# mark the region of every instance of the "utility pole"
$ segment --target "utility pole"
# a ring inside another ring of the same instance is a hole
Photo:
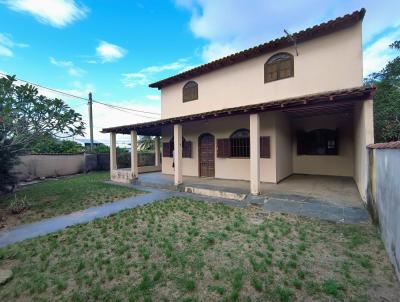
[[[92,105],[92,94],[90,91],[89,96],[88,102],[89,118],[90,136],[90,150],[93,151],[93,122]]]

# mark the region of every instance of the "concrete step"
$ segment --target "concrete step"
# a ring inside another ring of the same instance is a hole
[[[217,188],[209,186],[197,186],[199,185],[193,186],[188,185],[184,187],[184,192],[202,195],[212,197],[242,201],[246,199],[247,194],[236,190],[234,189],[229,189],[225,188],[221,190]]]

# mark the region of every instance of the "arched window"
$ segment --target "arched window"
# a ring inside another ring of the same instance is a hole
[[[294,60],[292,55],[288,53],[278,53],[269,58],[267,62],[264,65],[264,81],[265,83],[282,79],[294,76]]]
[[[198,99],[198,85],[197,83],[193,81],[188,81],[183,87],[183,102],[186,102],[196,100]]]
[[[239,129],[234,132],[230,137],[231,152],[230,156],[233,157],[250,157],[250,133],[248,129]]]

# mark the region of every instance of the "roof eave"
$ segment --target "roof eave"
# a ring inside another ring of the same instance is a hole
[[[112,132],[128,134],[130,130],[140,130],[145,131],[179,123],[223,117],[236,115],[270,111],[281,111],[292,108],[296,106],[308,106],[312,103],[318,102],[323,103],[329,103],[333,101],[344,101],[342,100],[353,101],[364,100],[370,97],[372,97],[376,88],[375,86],[362,86],[352,88],[333,91],[329,91],[322,93],[301,96],[280,100],[229,108],[194,114],[185,116],[182,116],[138,124],[124,125],[115,127],[105,128],[100,132],[104,133],[108,133]]]

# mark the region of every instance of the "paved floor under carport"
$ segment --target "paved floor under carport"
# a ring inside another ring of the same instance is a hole
[[[316,198],[334,205],[354,207],[362,207],[363,204],[353,178],[347,177],[306,175],[294,174],[277,184],[267,183],[260,183],[261,195],[266,196],[274,196],[278,195],[282,197],[285,195],[292,196],[297,195],[312,198]],[[205,178],[183,176],[183,186],[196,186],[236,192],[249,193],[250,185],[248,181]],[[140,174],[137,183],[140,185],[164,189],[175,190],[173,175],[162,174],[161,172],[148,173]]]
[[[242,201],[242,204],[249,205],[255,205],[266,211],[272,211],[306,216],[338,222],[349,223],[364,223],[369,222],[369,216],[364,204],[361,199],[355,183],[353,179],[349,177],[302,175],[293,175],[280,182],[279,184],[261,183],[261,196],[253,196],[249,194],[249,181],[217,179],[193,177],[183,177],[183,184],[180,189],[173,185],[173,175],[168,175],[159,172],[153,173],[140,174],[136,186],[146,186],[161,189],[174,190],[178,190],[188,186],[229,192],[246,194],[247,197]],[[200,199],[207,199],[207,197],[192,194]]]

